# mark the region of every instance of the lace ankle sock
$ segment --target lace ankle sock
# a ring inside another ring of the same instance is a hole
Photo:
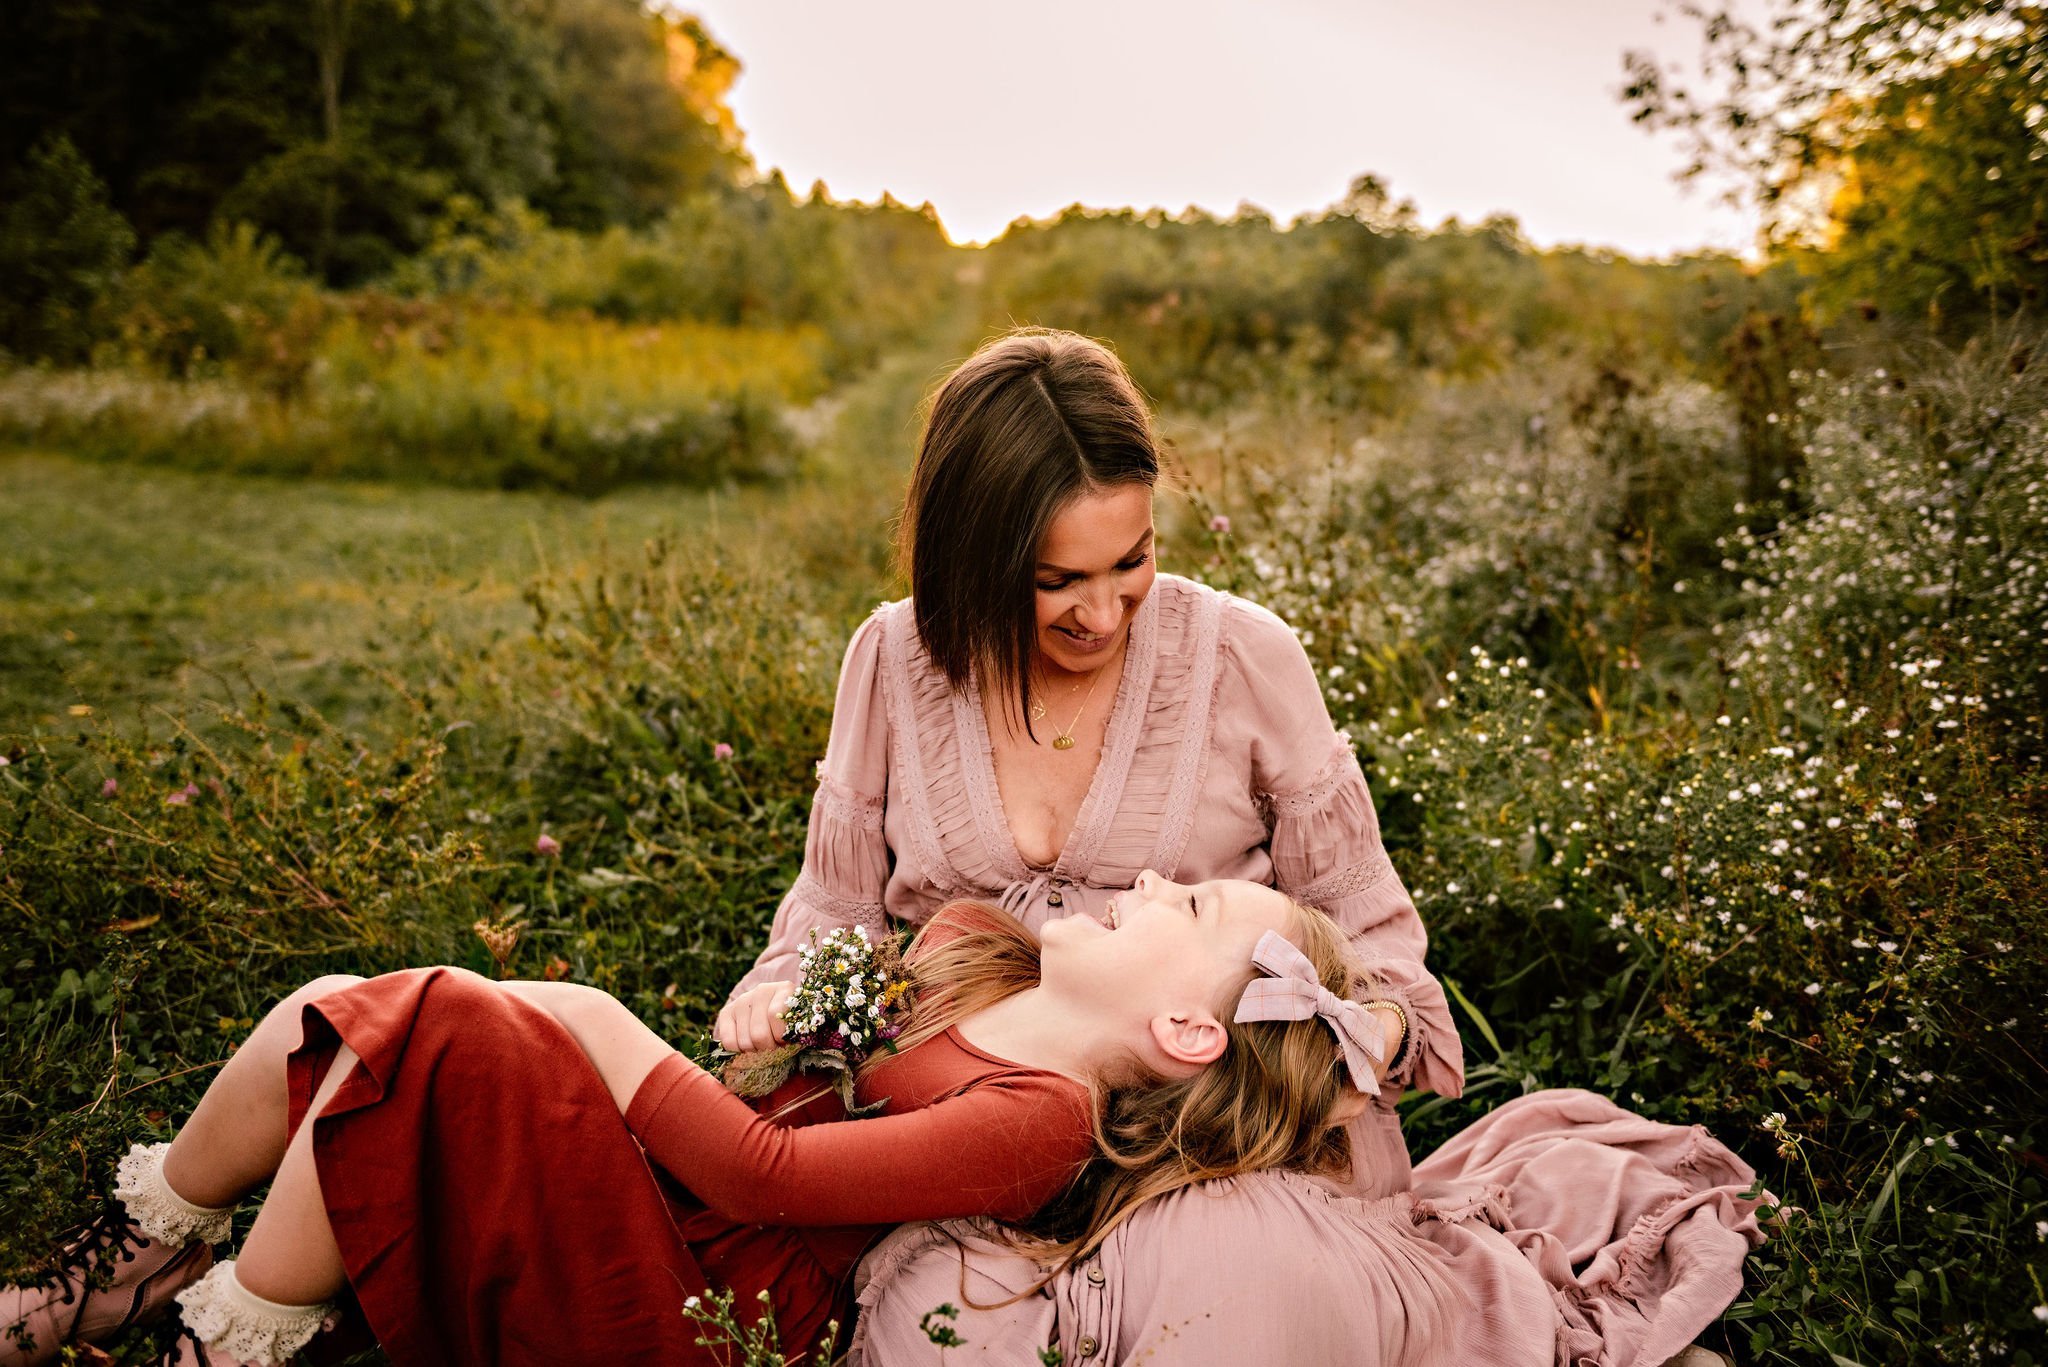
[[[171,1188],[163,1174],[164,1159],[170,1148],[170,1143],[137,1144],[119,1161],[114,1190],[132,1220],[153,1241],[179,1246],[197,1237],[212,1245],[228,1238],[231,1228],[232,1207],[205,1207],[186,1201]]]
[[[176,1294],[185,1326],[205,1345],[244,1362],[278,1367],[288,1361],[315,1336],[333,1323],[334,1309],[330,1304],[302,1305],[279,1304],[255,1295],[240,1284],[232,1259],[217,1264],[202,1278]]]

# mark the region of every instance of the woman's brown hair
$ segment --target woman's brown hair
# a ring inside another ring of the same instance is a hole
[[[1035,644],[1035,574],[1039,547],[1058,512],[1077,495],[1130,483],[1157,484],[1159,455],[1145,399],[1115,354],[1099,342],[1068,332],[1026,327],[984,344],[941,383],[933,396],[906,498],[898,553],[909,585],[917,631],[927,652],[955,689],[964,689],[977,669],[999,692],[1014,692],[1028,720],[1029,669]]]

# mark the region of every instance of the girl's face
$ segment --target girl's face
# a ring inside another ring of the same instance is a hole
[[[1088,673],[1113,657],[1126,639],[1131,621],[1154,584],[1152,489],[1143,483],[1126,483],[1079,494],[1055,516],[1040,547],[1036,572],[1036,617],[1038,665],[1072,673]]]
[[[1146,1034],[1157,1021],[1216,1023],[1234,1007],[1236,995],[1253,974],[1251,954],[1260,936],[1271,929],[1291,938],[1299,935],[1293,903],[1283,894],[1262,884],[1240,880],[1214,880],[1182,886],[1147,869],[1129,891],[1115,894],[1104,922],[1082,913],[1042,925],[1041,984],[1090,1010],[1126,1020],[1134,1035]]]

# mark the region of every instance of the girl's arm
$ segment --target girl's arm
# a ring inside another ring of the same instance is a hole
[[[1048,1074],[1023,1072],[990,1078],[919,1109],[889,1115],[789,1127],[765,1120],[711,1076],[677,1055],[649,1076],[627,1112],[627,1123],[653,1160],[716,1211],[740,1222],[800,1226],[877,1224],[982,1215],[1013,1221],[1027,1218],[1065,1188],[1095,1151],[1088,1093],[1080,1084]]]
[[[1088,1093],[1080,1085],[1048,1074],[1024,1072],[991,1080],[929,1106],[893,1115],[796,1127],[766,1121],[718,1080],[675,1051],[621,1003],[598,989],[575,984],[514,981],[498,986],[555,1017],[589,1059],[651,1159],[717,1212],[742,1223],[827,1226],[986,1215],[1013,1220],[1028,1218],[1062,1189],[1095,1151]]]

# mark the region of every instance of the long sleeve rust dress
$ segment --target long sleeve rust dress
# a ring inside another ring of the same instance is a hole
[[[882,1115],[848,1120],[831,1094],[788,1106],[817,1085],[799,1078],[756,1111],[678,1053],[657,1066],[622,1117],[601,1079],[554,1018],[462,969],[432,968],[385,975],[320,998],[304,1010],[305,1041],[289,1062],[294,1133],[342,1042],[362,1059],[314,1124],[314,1151],[323,1197],[355,1298],[394,1364],[718,1363],[726,1359],[702,1346],[682,1304],[710,1288],[733,1289],[750,1319],[756,1292],[767,1289],[788,1351],[808,1351],[832,1316],[848,1317],[848,1276],[862,1252],[894,1223],[969,1214],[1022,1220],[1059,1192],[1093,1151],[1087,1089],[1073,1080],[992,1057],[950,1032],[880,1062],[859,1081],[861,1103],[884,1102]]]

